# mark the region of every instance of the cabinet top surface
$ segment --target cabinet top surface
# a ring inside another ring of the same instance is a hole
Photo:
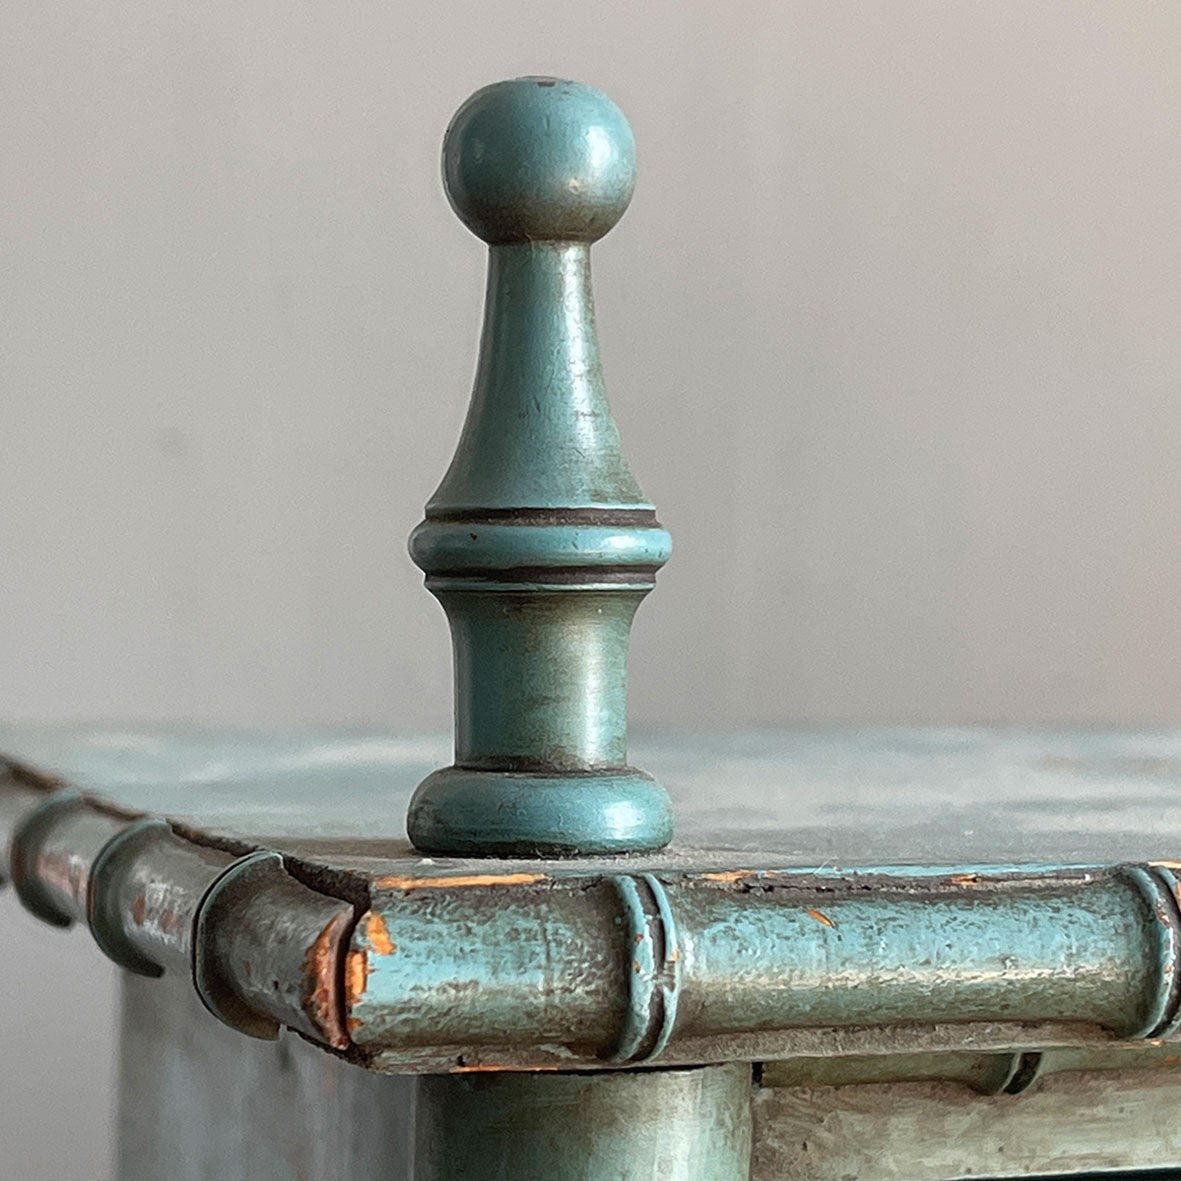
[[[1181,730],[1141,732],[967,728],[938,729],[825,727],[709,733],[639,733],[633,743],[635,759],[669,786],[676,818],[676,838],[668,850],[640,858],[653,866],[840,871],[858,867],[1044,866],[1095,865],[1177,858],[1181,848]],[[404,868],[440,874],[471,859],[422,857],[405,838],[406,801],[422,777],[449,755],[446,737],[359,728],[242,729],[167,725],[137,727],[34,725],[0,727],[0,753],[33,770],[126,811],[162,816],[212,840],[266,848],[377,876]]]

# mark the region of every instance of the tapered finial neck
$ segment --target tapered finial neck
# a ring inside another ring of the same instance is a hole
[[[428,518],[483,510],[649,508],[626,460],[606,397],[596,331],[586,246],[522,243],[491,248],[482,340],[470,408],[453,462],[427,507]]]

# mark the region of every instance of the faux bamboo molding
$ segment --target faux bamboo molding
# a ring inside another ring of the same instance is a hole
[[[68,792],[40,792],[12,782],[0,788],[5,865],[27,907],[55,926],[85,921],[105,954],[132,971],[192,974],[206,1007],[240,1031],[272,1038],[283,1024],[377,1069],[420,1071],[692,1063],[710,1046],[737,1060],[784,1053],[798,1032],[960,1025],[969,1046],[975,1029],[1000,1024],[991,1044],[1035,1048],[1059,1040],[1063,1023],[1076,1023],[1084,1039],[1153,1042],[1176,1036],[1179,1021],[1181,924],[1173,871],[1161,865],[907,877],[903,871],[850,874],[825,882],[798,872],[604,872],[556,862],[553,871],[390,878],[387,885],[337,878],[340,896],[307,885],[310,869],[265,849],[230,851],[197,844],[165,823],[128,816]]]

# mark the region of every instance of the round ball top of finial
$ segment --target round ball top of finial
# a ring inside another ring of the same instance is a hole
[[[447,130],[443,147],[443,174],[447,195],[456,214],[476,235],[492,245],[535,240],[592,242],[606,234],[621,217],[631,199],[635,178],[635,148],[633,134],[622,112],[606,95],[582,83],[533,76],[497,83],[479,90],[460,107]]]

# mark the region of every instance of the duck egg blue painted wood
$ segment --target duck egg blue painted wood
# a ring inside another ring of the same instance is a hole
[[[589,247],[622,217],[634,186],[634,141],[624,116],[609,99],[581,83],[526,77],[486,87],[461,106],[444,139],[443,170],[448,197],[463,222],[490,245],[483,333],[471,406],[454,459],[410,541],[410,553],[449,616],[455,656],[455,763],[423,780],[408,810],[410,839],[423,851],[478,856],[563,856],[652,850],[670,841],[673,820],[666,792],[653,778],[628,766],[626,754],[626,659],[632,619],[672,546],[630,471],[606,400],[594,319]]]
[[[749,1066],[733,1064],[672,1071],[618,1073],[599,1076],[572,1074],[531,1074],[427,1076],[419,1080],[416,1137],[416,1178],[420,1181],[671,1181],[746,1181],[750,1174],[751,1134],[751,1072]]]
[[[595,241],[617,223],[630,201],[635,181],[635,142],[626,117],[608,96],[583,83],[547,77],[527,77],[490,84],[473,94],[457,111],[446,132],[443,157],[444,186],[453,208],[472,232],[491,244],[538,240]]]
[[[915,1026],[933,1022],[1068,1022],[1130,1040],[1166,1035],[1176,1020],[1181,992],[1181,924],[1168,882],[1151,870],[1127,868],[1001,882],[949,879],[810,881],[805,874],[758,880],[731,873],[554,878],[542,874],[458,879],[393,879],[372,897],[372,914],[359,924],[352,947],[364,969],[349,1000],[354,1042],[374,1049],[413,1045],[423,1029],[433,1030],[438,1044],[488,1048],[483,1061],[513,1062],[513,1047],[531,1044],[533,1064],[706,1060],[723,1046],[736,1058],[754,1038],[770,1056],[789,1043],[791,1030]]]
[[[463,514],[482,519],[497,510],[650,509],[627,463],[606,398],[594,314],[588,243],[544,241],[491,247],[482,337],[472,400],[453,463],[427,506],[427,523]]]

